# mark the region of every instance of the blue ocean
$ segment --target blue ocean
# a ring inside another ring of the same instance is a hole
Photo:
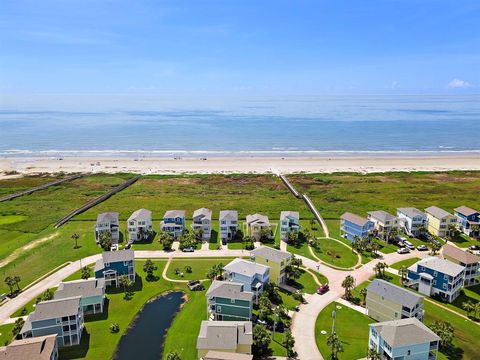
[[[224,97],[165,97],[158,95],[72,97],[57,104],[50,98],[42,101],[0,105],[0,157],[22,156],[120,156],[139,157],[156,156],[319,156],[367,154],[408,154],[412,155],[466,153],[480,153],[480,95],[380,95],[230,98]]]

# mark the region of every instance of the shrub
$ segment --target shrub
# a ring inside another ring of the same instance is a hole
[[[111,323],[109,327],[111,333],[118,333],[120,329],[118,323]]]

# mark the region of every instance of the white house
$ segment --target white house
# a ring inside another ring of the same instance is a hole
[[[127,219],[127,225],[129,237],[129,242],[132,243],[132,242],[146,240],[151,232],[153,231],[151,211],[142,208],[133,212],[131,216]]]
[[[219,215],[220,237],[222,244],[226,244],[227,241],[232,240],[238,230],[238,212],[235,210],[222,210]]]
[[[382,210],[377,210],[379,211],[374,211],[368,212],[368,219],[374,223],[374,229],[376,230],[378,237],[383,239],[387,239],[392,229],[398,229],[399,225],[399,221],[398,218]]]
[[[209,240],[211,236],[212,210],[205,208],[201,208],[194,211],[193,216],[193,221],[191,225],[192,230],[196,233],[200,230],[202,231],[202,239]]]
[[[288,234],[293,232],[297,232],[300,230],[299,217],[299,213],[295,211],[282,211],[280,215],[280,239],[284,241],[288,241]]]
[[[97,220],[94,227],[95,233],[95,239],[98,245],[100,238],[100,233],[107,233],[111,234],[112,243],[114,244],[118,243],[119,239],[119,219],[118,221],[119,216],[118,212],[105,212],[107,213],[102,213],[97,216]]]
[[[411,207],[407,207],[403,208],[397,208],[397,215],[400,221],[400,225],[402,226],[407,235],[416,236],[419,234],[419,229],[423,228],[426,224],[427,217],[425,213],[415,208]]]

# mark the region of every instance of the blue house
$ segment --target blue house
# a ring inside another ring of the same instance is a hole
[[[341,222],[340,229],[342,236],[350,241],[353,241],[355,236],[357,236],[362,239],[368,238],[370,233],[374,227],[374,223],[368,219],[364,218],[352,213],[346,212],[341,217]]]
[[[479,231],[480,223],[480,213],[476,210],[473,209],[466,206],[461,206],[453,210],[454,214],[457,219],[457,225],[460,231],[469,236],[473,238],[480,238],[480,229]]]
[[[95,265],[95,279],[105,279],[105,286],[119,286],[119,277],[122,275],[127,275],[131,281],[135,282],[134,250],[107,251],[102,254],[102,258],[97,261]]]
[[[405,319],[382,322],[370,324],[369,339],[369,348],[374,350],[379,354],[381,359],[400,359],[423,360],[433,360],[437,359],[440,337],[431,330],[416,318],[405,318]]]
[[[419,261],[408,268],[407,279],[407,284],[426,296],[436,295],[441,297],[448,302],[454,301],[460,294],[460,292],[464,285],[465,273],[465,268],[448,260],[434,257],[429,257]]]
[[[36,306],[34,311],[30,313],[23,326],[20,332],[23,339],[34,337],[50,335],[56,334],[58,347],[65,347],[80,344],[82,334],[84,326],[84,322],[80,296],[40,302]]]
[[[185,229],[185,210],[168,210],[164,215],[163,221],[160,222],[160,230],[164,232],[170,233],[173,237],[177,238],[177,237],[182,235]]]
[[[224,267],[225,273],[225,279],[238,283],[244,284],[243,292],[253,292],[254,296],[254,301],[258,301],[258,296],[263,292],[264,286],[270,282],[270,267],[242,259],[238,258],[232,261]]]

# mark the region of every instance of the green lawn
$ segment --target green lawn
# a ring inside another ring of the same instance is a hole
[[[316,293],[317,288],[319,287],[315,281],[312,275],[305,270],[301,269],[301,274],[300,278],[295,281],[297,282],[293,286],[305,293],[312,294]],[[318,280],[321,284],[325,284],[329,282],[326,277],[321,274],[314,272],[314,276],[316,276]]]
[[[186,280],[196,280],[205,279],[208,271],[214,265],[222,263],[225,266],[235,258],[197,258],[193,259],[191,258],[189,259],[173,259],[170,264],[167,272],[167,276],[171,279]],[[185,270],[185,266],[189,266],[192,268],[192,272],[188,274]],[[183,276],[175,274],[175,269],[178,268],[183,274]]]
[[[333,310],[336,310],[335,330],[344,348],[344,352],[339,354],[339,359],[357,359],[365,357],[368,343],[369,324],[375,321],[359,312],[334,302],[330,304],[322,310],[317,318],[315,326],[315,337],[318,348],[325,359],[330,358],[330,349],[327,345],[327,339],[331,332],[332,326],[332,319],[331,315]],[[324,335],[321,333],[322,329],[328,333]],[[336,308],[337,305],[341,306],[341,310]]]
[[[14,324],[3,324],[5,325],[0,325],[0,346],[3,346],[12,341],[13,337],[12,330],[14,326]]]
[[[331,239],[325,238],[320,239],[320,245],[319,249],[315,249],[315,254],[323,261],[334,266],[344,268],[349,268],[353,267],[357,264],[358,258],[356,254],[352,252],[351,248],[338,241]]]
[[[417,257],[413,257],[415,258],[412,258],[400,261],[389,266],[392,268],[398,270],[403,266],[407,267],[407,268],[414,264],[415,263],[421,259]]]
[[[10,317],[17,317],[27,315],[35,309],[36,299],[36,298],[28,302],[25,306],[13,313]],[[54,292],[55,292],[57,288],[56,287],[49,289],[51,290]],[[23,311],[25,308],[27,312],[24,315]]]
[[[276,332],[273,336],[273,332],[271,332],[272,338],[272,340],[270,344],[270,348],[272,351],[272,355],[275,356],[281,356],[286,357],[287,355],[286,349],[283,345],[284,337],[284,333],[282,333]]]
[[[111,359],[118,342],[130,323],[143,306],[146,301],[167,291],[174,290],[182,290],[190,297],[199,297],[204,299],[204,292],[190,293],[184,285],[167,282],[161,278],[161,273],[166,262],[164,261],[155,261],[159,269],[154,273],[158,277],[157,281],[150,282],[146,281],[142,269],[144,261],[136,261],[137,276],[134,295],[131,300],[125,300],[123,292],[114,288],[107,291],[108,305],[108,317],[100,315],[87,317],[85,324],[86,331],[82,338],[82,345],[61,350],[60,355],[62,359],[76,359],[80,358],[91,359]],[[110,333],[109,325],[114,322],[118,323],[120,327],[120,332],[115,334]],[[186,337],[188,330],[197,324],[194,322],[189,322],[189,326],[182,329],[182,334]]]

